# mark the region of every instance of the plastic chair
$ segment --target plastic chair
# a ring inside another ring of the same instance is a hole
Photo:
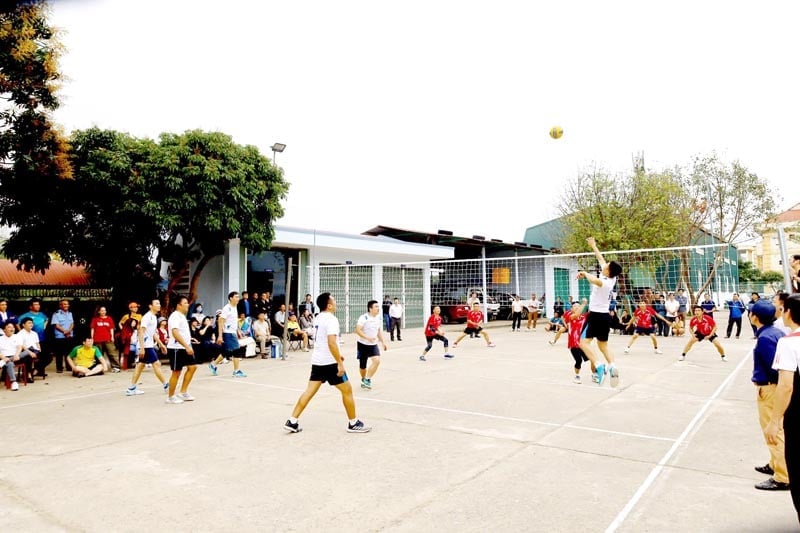
[[[14,367],[17,377],[17,382],[19,382],[21,376],[21,381],[25,387],[27,386],[28,380],[28,373],[26,364],[22,362],[15,362]],[[5,378],[5,385],[7,389],[11,389],[11,382],[10,377],[4,365],[3,371]]]

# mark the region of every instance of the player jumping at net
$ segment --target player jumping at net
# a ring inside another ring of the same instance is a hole
[[[454,357],[448,350],[449,341],[444,335],[444,331],[441,329],[442,323],[442,319],[440,315],[441,311],[439,306],[436,306],[427,321],[424,332],[427,343],[422,355],[418,356],[420,361],[426,361],[426,356],[432,347],[433,341],[438,340],[443,343],[445,352],[444,354],[444,358],[450,359]]]
[[[597,364],[598,357],[592,344],[594,338],[597,343],[597,348],[603,355],[609,366],[610,383],[612,387],[617,387],[619,383],[619,372],[614,363],[614,358],[608,348],[608,338],[610,330],[610,302],[613,296],[612,292],[618,277],[622,272],[622,268],[620,264],[614,261],[606,262],[602,254],[597,247],[595,239],[591,237],[586,240],[593,251],[601,269],[600,277],[584,271],[578,273],[578,279],[584,278],[592,285],[589,301],[589,313],[584,330],[585,334],[580,343],[581,348],[595,367],[599,386],[605,380],[606,364]]]
[[[634,334],[623,352],[628,354],[633,344],[640,335],[648,335],[651,339],[656,354],[664,353],[658,348],[658,344],[655,333],[655,328],[652,320],[657,319],[669,323],[662,315],[658,313],[644,301],[640,301],[638,307],[635,311],[631,320],[635,326]]]
[[[483,313],[480,309],[480,302],[474,302],[472,308],[467,315],[467,326],[464,330],[463,334],[453,343],[454,349],[462,339],[468,335],[482,335],[486,341],[487,347],[495,347],[495,344],[490,341],[488,333],[480,326],[483,321]]]
[[[580,347],[581,336],[588,313],[584,313],[585,303],[584,299],[584,303],[574,302],[570,310],[565,313],[563,318],[568,330],[568,348],[574,359],[574,370],[575,374],[573,380],[574,384],[581,384],[581,380],[580,373],[583,362],[589,359]],[[592,373],[592,381],[597,382],[596,368],[594,362],[590,362]]]
[[[717,327],[713,318],[705,313],[703,309],[700,305],[693,306],[694,317],[690,320],[689,329],[693,332],[693,336],[686,345],[678,361],[684,361],[687,354],[695,343],[706,339],[713,344],[719,353],[723,362],[727,361],[724,349],[717,337]]]

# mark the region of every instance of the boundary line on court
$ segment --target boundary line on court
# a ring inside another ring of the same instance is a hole
[[[636,505],[662,472],[667,463],[702,419],[709,408],[738,373],[745,363],[752,359],[748,357],[744,357],[701,407],[696,414],[670,448],[652,470],[627,503],[607,528],[605,533],[614,533],[625,520]]]

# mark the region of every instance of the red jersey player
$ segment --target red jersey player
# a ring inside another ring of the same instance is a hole
[[[443,342],[445,352],[444,357],[449,359],[454,357],[448,350],[448,339],[444,336],[444,332],[441,328],[442,324],[442,319],[440,315],[441,311],[439,306],[433,307],[433,313],[429,318],[426,324],[424,333],[427,343],[422,355],[418,356],[420,361],[426,361],[426,355],[431,348],[434,340],[438,340]]]
[[[481,324],[483,320],[483,314],[480,308],[480,302],[474,302],[472,308],[467,315],[467,326],[464,330],[464,332],[454,343],[454,349],[464,337],[468,335],[475,335],[479,334],[483,336],[488,347],[492,347],[496,346],[490,340],[487,332],[483,331]]]
[[[633,314],[632,320],[635,326],[634,334],[623,352],[630,353],[630,349],[632,345],[640,335],[649,335],[653,344],[654,350],[656,354],[664,353],[658,348],[653,319],[665,321],[667,320],[644,301],[640,301],[638,307]]]
[[[581,383],[580,373],[582,362],[588,361],[588,358],[581,348],[580,343],[582,333],[588,314],[582,312],[586,306],[582,303],[574,302],[570,310],[565,313],[563,317],[564,322],[568,330],[568,347],[575,361],[574,368],[575,375],[573,381],[576,385]],[[592,362],[591,366],[593,382],[597,382],[595,374],[596,368]]]
[[[685,347],[679,359],[681,361],[685,360],[686,355],[694,344],[699,341],[706,339],[714,345],[719,353],[723,362],[727,361],[723,348],[717,337],[716,332],[717,327],[713,317],[703,314],[703,308],[696,304],[693,308],[694,316],[690,321],[689,328],[694,334]]]

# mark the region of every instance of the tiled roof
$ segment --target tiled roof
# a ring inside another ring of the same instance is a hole
[[[44,274],[17,269],[17,263],[4,259],[0,259],[0,286],[7,285],[11,286],[74,287],[91,287],[90,275],[83,267],[70,265],[53,260],[50,267]]]
[[[781,213],[776,216],[777,222],[795,222],[800,221],[800,204],[796,204],[788,210]]]

